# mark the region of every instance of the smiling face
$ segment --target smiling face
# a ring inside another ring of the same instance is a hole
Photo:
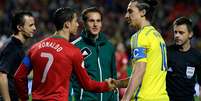
[[[181,24],[183,25],[174,25],[174,29],[173,27],[174,33],[174,38],[176,45],[182,46],[189,43],[190,39],[192,36],[193,35],[191,31],[190,33],[189,31],[186,24]]]
[[[96,12],[90,12],[86,14],[87,18],[87,19],[85,23],[85,27],[92,35],[97,36],[100,32],[102,28],[102,21],[100,13]]]

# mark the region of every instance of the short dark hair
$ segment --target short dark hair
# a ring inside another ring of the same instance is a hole
[[[146,10],[146,12],[145,17],[149,20],[153,19],[152,18],[153,13],[155,9],[155,6],[159,3],[155,0],[132,0],[129,2],[137,2],[137,5],[136,5],[139,10]]]
[[[68,21],[72,21],[72,20],[74,17],[75,12],[76,14],[75,10],[69,7],[65,7],[63,8],[58,8],[54,13],[53,20],[53,24],[54,22],[57,31],[62,29],[65,22]]]
[[[81,14],[82,18],[83,21],[86,22],[88,18],[87,15],[88,13],[92,12],[96,12],[100,14],[101,18],[102,21],[102,15],[103,15],[101,11],[102,10],[100,10],[96,7],[90,7],[85,9],[84,9]]]
[[[24,17],[25,16],[33,16],[31,12],[27,11],[20,11],[16,12],[12,18],[12,26],[11,24],[12,29],[14,32],[14,34],[17,34],[19,30],[18,29],[17,27],[18,25],[23,26],[25,22]]]
[[[186,25],[189,32],[192,32],[193,30],[192,22],[191,19],[190,19],[186,17],[181,17],[177,18],[173,23],[173,26],[177,25],[181,25],[185,24]]]

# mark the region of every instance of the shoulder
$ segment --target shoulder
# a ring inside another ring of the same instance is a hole
[[[82,54],[80,49],[73,45],[72,44],[73,47],[71,49],[71,54],[72,60],[75,60],[76,61],[82,58]]]
[[[48,38],[46,38],[38,42],[37,42],[30,47],[28,51],[29,55],[31,53],[37,52],[38,48],[39,50],[44,44],[45,46],[45,41],[46,41],[50,40],[49,36]]]
[[[5,43],[4,44],[1,49],[1,54],[10,54],[11,52],[14,53],[15,51],[19,51],[15,48],[17,48],[13,41],[10,39]]]
[[[48,38],[46,38],[42,40],[38,42],[37,42],[31,46],[32,47],[28,50],[31,50],[37,47],[39,47],[40,44],[46,40],[48,40]]]
[[[201,53],[198,49],[194,48],[191,48],[191,51],[193,55],[194,53],[196,57],[197,55],[201,60]]]
[[[80,49],[73,45],[74,47],[73,46],[74,51],[74,55],[75,54],[81,53]]]
[[[137,42],[141,42],[142,43],[150,41],[150,42],[154,40],[152,39],[157,39],[153,37],[157,36],[155,35],[160,36],[160,33],[152,26],[145,26],[145,27],[141,29],[132,36],[132,40],[136,40]]]
[[[154,39],[157,39],[153,37],[155,37],[154,33],[155,35],[155,33],[158,34],[160,37],[160,33],[158,33],[156,29],[154,27],[150,26],[146,26],[142,28],[131,37],[131,42],[132,46],[139,46],[144,45],[148,47],[151,43],[152,42],[154,41],[152,40],[158,41]]]
[[[141,35],[146,36],[150,35],[150,33],[159,32],[152,26],[145,26],[144,28],[140,29],[138,33]]]
[[[79,53],[81,53],[80,49],[73,44],[69,42],[69,44],[68,48],[67,48],[70,53],[74,56],[78,54]]]
[[[109,47],[114,48],[114,46],[110,40],[106,40],[106,43]]]
[[[194,48],[191,48],[191,51],[196,53],[197,54],[201,54],[201,53],[198,49]]]
[[[109,51],[107,52],[111,51],[111,53],[115,53],[115,51],[116,51],[114,46],[108,39],[107,43],[106,43],[108,48],[106,49],[109,49],[104,51]]]

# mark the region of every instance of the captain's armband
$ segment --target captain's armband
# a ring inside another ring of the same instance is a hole
[[[147,57],[146,52],[146,48],[140,47],[138,47],[132,50],[132,59],[137,60],[142,58],[146,58]]]

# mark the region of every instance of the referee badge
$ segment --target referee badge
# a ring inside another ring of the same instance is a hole
[[[187,78],[190,79],[193,77],[195,71],[195,67],[193,67],[187,66],[186,73]]]

